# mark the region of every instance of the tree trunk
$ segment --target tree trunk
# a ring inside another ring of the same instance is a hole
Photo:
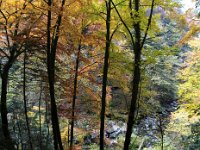
[[[49,96],[46,94],[48,93],[45,87],[45,94],[44,92],[45,96],[44,94],[45,104],[45,119],[47,131],[46,140],[45,146],[45,150],[49,150],[46,148],[48,148],[49,140],[49,135],[50,137],[49,130],[49,101],[48,100]]]
[[[39,115],[39,134],[40,132],[39,137],[39,146],[41,150],[42,148],[42,121],[41,114],[42,116],[41,111],[41,106],[42,92],[43,88],[42,90],[42,80],[40,84],[40,89],[39,102],[39,107],[38,105],[39,109],[39,113],[38,111]]]
[[[104,127],[105,117],[106,101],[106,91],[107,83],[108,67],[109,67],[108,63],[109,59],[110,43],[110,23],[111,17],[110,19],[111,15],[111,0],[107,1],[106,2],[107,15],[106,22],[106,44],[104,60],[103,76],[102,91],[101,108],[100,121],[101,119],[100,128],[100,150],[103,150],[104,148]]]
[[[74,127],[75,111],[75,105],[76,101],[77,89],[78,73],[79,64],[79,60],[81,49],[81,41],[80,41],[77,54],[76,63],[75,70],[74,85],[73,94],[72,109],[71,127],[70,142],[70,150],[74,149],[73,148],[73,131]]]
[[[28,133],[29,142],[30,146],[30,149],[33,150],[32,142],[31,138],[31,134],[29,124],[29,119],[27,113],[27,107],[26,92],[26,57],[27,59],[26,49],[24,52],[24,66],[23,70],[24,68],[23,72],[24,70],[23,74],[24,72],[23,77],[23,91],[24,105],[24,111],[26,122],[27,129]]]
[[[5,139],[8,147],[8,149],[14,149],[14,147],[10,134],[8,126],[7,109],[7,95],[8,79],[9,70],[11,66],[12,65],[6,64],[4,68],[1,76],[2,78],[1,95],[1,115],[2,125],[2,129],[4,136]]]
[[[139,21],[134,24],[135,35],[135,39],[134,52],[135,53],[134,60],[134,67],[133,78],[132,91],[132,95],[131,104],[128,117],[127,128],[124,145],[124,150],[128,150],[129,148],[130,143],[131,139],[132,130],[135,120],[135,115],[137,102],[139,90],[140,76],[141,51],[141,40],[140,27],[140,23]],[[135,9],[136,13],[140,12],[139,11],[139,0],[135,0]],[[138,18],[138,16],[137,15],[134,17]]]
[[[54,84],[55,72],[54,74],[55,65],[52,65],[51,55],[48,55],[47,53],[47,59],[48,57],[47,63],[48,73],[49,87],[51,102],[50,100],[51,108],[51,115],[52,125],[54,140],[54,146],[55,150],[59,149],[62,150],[63,150],[61,138],[60,132],[59,125],[58,115],[56,102],[55,97],[55,91]]]
[[[60,132],[58,115],[57,111],[57,107],[55,97],[55,89],[54,85],[55,81],[55,58],[58,40],[59,38],[59,34],[61,22],[63,7],[65,3],[65,0],[63,0],[61,6],[61,12],[58,16],[57,21],[55,28],[55,34],[51,39],[51,21],[52,17],[51,14],[51,10],[52,9],[48,9],[47,29],[47,69],[48,73],[49,87],[51,102],[51,116],[53,132],[54,142],[54,146],[55,150],[63,150],[62,142]],[[49,8],[51,8],[52,4],[52,0],[48,0],[48,4]]]
[[[51,109],[51,117],[53,133],[54,145],[54,149],[57,150],[58,150],[58,143],[57,138],[56,127],[54,119],[54,114],[55,112],[53,110],[55,106],[54,107],[55,102],[54,93],[54,83],[52,82],[51,65],[51,60],[50,62],[51,58],[51,9],[50,9],[52,4],[51,0],[48,0],[48,12],[47,29],[47,65],[48,79],[49,85],[50,97],[51,101],[50,99]],[[53,100],[53,104],[52,102]]]
[[[16,123],[18,128],[18,132],[20,133],[18,133],[19,139],[18,146],[19,144],[19,149],[23,150],[24,145],[22,139],[22,132],[20,127],[21,125],[19,121],[21,118],[18,118],[16,114],[15,120],[16,119],[17,120]],[[20,147],[21,145],[21,149]],[[15,114],[14,115],[15,117]]]
[[[159,124],[160,125],[158,125],[161,137],[161,150],[165,149],[164,148],[164,134],[163,123],[162,116],[158,116]]]
[[[148,21],[147,27],[142,40],[141,39],[141,30],[140,25],[139,10],[140,0],[135,0],[135,6],[134,11],[136,12],[134,18],[138,19],[138,21],[132,26],[134,26],[135,34],[135,42],[133,41],[133,37],[129,31],[129,35],[130,34],[135,56],[134,57],[134,66],[133,78],[132,91],[132,95],[131,104],[128,117],[127,128],[124,145],[124,150],[128,150],[129,148],[130,143],[131,139],[132,129],[135,122],[135,113],[137,108],[137,102],[139,98],[139,86],[141,78],[141,68],[140,70],[141,65],[141,61],[142,49],[146,40],[146,39],[151,22],[153,13],[154,4],[155,0],[152,0],[151,10],[150,15]],[[133,17],[132,5],[132,0],[130,0],[129,6],[131,11],[130,15]],[[128,28],[127,29],[128,31]]]
[[[7,94],[8,78],[8,70],[9,69],[5,68],[2,74],[2,80],[1,95],[1,113],[2,125],[2,129],[4,136],[4,137],[9,138],[10,136],[8,126],[7,111],[7,102],[6,104],[7,98]]]

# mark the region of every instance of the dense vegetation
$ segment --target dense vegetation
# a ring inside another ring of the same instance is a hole
[[[100,149],[117,150],[140,149],[178,150],[182,149],[197,150],[200,146],[200,40],[199,36],[200,26],[200,0],[193,1],[195,8],[184,10],[181,1],[174,0],[67,0],[0,0],[0,83],[1,87],[0,116],[0,150],[45,150]]]

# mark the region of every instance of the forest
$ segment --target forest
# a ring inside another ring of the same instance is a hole
[[[0,150],[136,150],[200,150],[200,0],[0,0],[0,133]]]

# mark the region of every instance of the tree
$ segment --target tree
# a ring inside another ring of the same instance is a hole
[[[1,114],[2,128],[4,135],[5,139],[9,144],[7,145],[9,149],[14,149],[14,145],[11,138],[8,126],[7,109],[7,98],[8,80],[9,72],[12,67],[14,63],[18,58],[24,51],[25,49],[25,45],[29,45],[30,40],[31,41],[35,41],[35,37],[33,37],[29,36],[32,31],[31,31],[34,27],[38,20],[37,15],[33,17],[32,15],[28,16],[32,18],[32,20],[28,20],[26,21],[30,23],[28,24],[30,25],[25,28],[20,28],[22,22],[25,22],[24,18],[20,16],[23,14],[21,13],[27,10],[27,6],[32,2],[27,2],[21,3],[22,7],[18,9],[18,6],[14,7],[17,9],[11,9],[10,10],[9,5],[13,5],[11,1],[11,3],[3,3],[2,0],[0,4],[1,6],[0,12],[2,17],[1,20],[2,22],[1,27],[2,31],[1,33],[4,38],[5,36],[6,40],[2,39],[2,37],[1,38],[2,48],[0,49],[1,55],[1,77],[2,81],[1,86]],[[9,19],[11,18],[15,16],[15,15],[18,16],[14,19]]]
[[[111,12],[111,0],[107,0],[109,1],[105,1],[106,5],[106,11],[107,9],[106,18],[106,45],[104,59],[103,76],[102,90],[101,107],[101,117],[100,134],[100,150],[103,150],[104,148],[104,126],[105,116],[106,100],[106,91],[107,83],[108,67],[109,56],[110,46],[110,41],[111,43],[110,34],[110,28]]]
[[[199,110],[199,108],[200,104],[198,100],[199,98],[199,88],[200,90],[199,83],[199,77],[200,79],[199,73],[200,61],[199,63],[200,55],[200,51],[198,47],[199,43],[198,44],[199,40],[198,39],[194,39],[194,40],[189,42],[190,44],[193,48],[193,50],[186,53],[185,54],[186,58],[185,62],[181,65],[181,68],[178,74],[180,81],[178,95],[179,93],[180,100],[182,107],[186,108],[188,112],[192,115],[195,115]]]
[[[140,19],[139,15],[140,5],[140,0],[135,0],[135,9],[134,7],[135,15],[130,17],[134,17],[137,21],[133,24],[135,32],[135,43],[133,44],[134,46],[134,67],[132,87],[132,93],[131,106],[130,106],[128,118],[126,135],[124,145],[124,150],[125,150],[129,149],[130,139],[131,141],[132,128],[135,121],[135,114],[137,106],[136,106],[137,104],[139,89],[140,80],[141,76],[140,70],[141,62],[141,55],[142,49],[144,45],[148,32],[150,26],[153,13],[154,1],[155,0],[152,0],[151,11],[148,22],[146,30],[144,36],[144,37],[141,41],[141,36]],[[132,1],[130,1],[130,6],[131,14],[132,16]]]
[[[53,5],[53,2],[50,0],[48,0],[48,7],[47,26],[47,67],[49,84],[49,88],[51,100],[51,116],[53,132],[54,140],[54,147],[56,150],[58,149],[63,150],[62,142],[60,132],[58,115],[57,110],[57,106],[55,98],[55,90],[54,86],[55,80],[55,61],[57,46],[59,38],[61,22],[62,18],[63,11],[65,3],[65,0],[62,0],[61,3],[60,11],[57,17],[56,26],[55,24],[54,31],[52,37],[51,36],[51,30],[52,24],[51,26],[52,15],[52,11],[51,9]]]
[[[80,38],[80,42],[78,46],[77,56],[75,57],[77,57],[76,60],[75,70],[74,81],[73,95],[72,106],[72,114],[71,118],[72,116],[71,127],[70,142],[70,149],[74,148],[73,147],[73,133],[74,127],[75,111],[75,104],[77,96],[77,88],[78,76],[78,72],[80,60],[81,48],[81,40]]]
[[[24,58],[23,62],[24,64],[23,68],[24,66],[23,71],[23,91],[24,105],[24,112],[26,120],[26,124],[28,133],[30,148],[32,150],[33,148],[31,138],[31,133],[29,124],[29,120],[27,112],[27,106],[26,91],[26,65],[27,53],[25,48],[24,53]]]

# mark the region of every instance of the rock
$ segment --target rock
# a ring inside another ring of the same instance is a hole
[[[107,132],[110,133],[116,132],[121,129],[120,128],[118,125],[113,125],[109,130],[108,128]]]
[[[98,131],[94,131],[93,133],[92,131],[91,138],[94,139],[99,137],[99,132]]]
[[[112,127],[115,123],[113,122],[115,121],[110,121],[112,120],[108,121],[107,125]]]
[[[112,126],[106,130],[106,137],[108,138],[112,138],[113,139],[117,138],[120,133],[122,133],[121,127],[117,125],[113,125],[113,122],[112,124],[111,122]]]
[[[111,140],[111,145],[114,145],[118,143],[116,139],[115,140]]]
[[[109,134],[107,135],[109,135],[108,138],[114,139],[118,137],[120,133],[122,133],[120,129],[116,130],[116,131]]]
[[[125,122],[121,128],[122,133],[125,133],[126,131],[126,125]]]
[[[124,134],[126,131],[126,123],[125,123],[122,121],[120,121],[116,122],[111,120],[107,122],[107,128],[105,132],[107,138],[113,139],[117,138],[120,134]]]

